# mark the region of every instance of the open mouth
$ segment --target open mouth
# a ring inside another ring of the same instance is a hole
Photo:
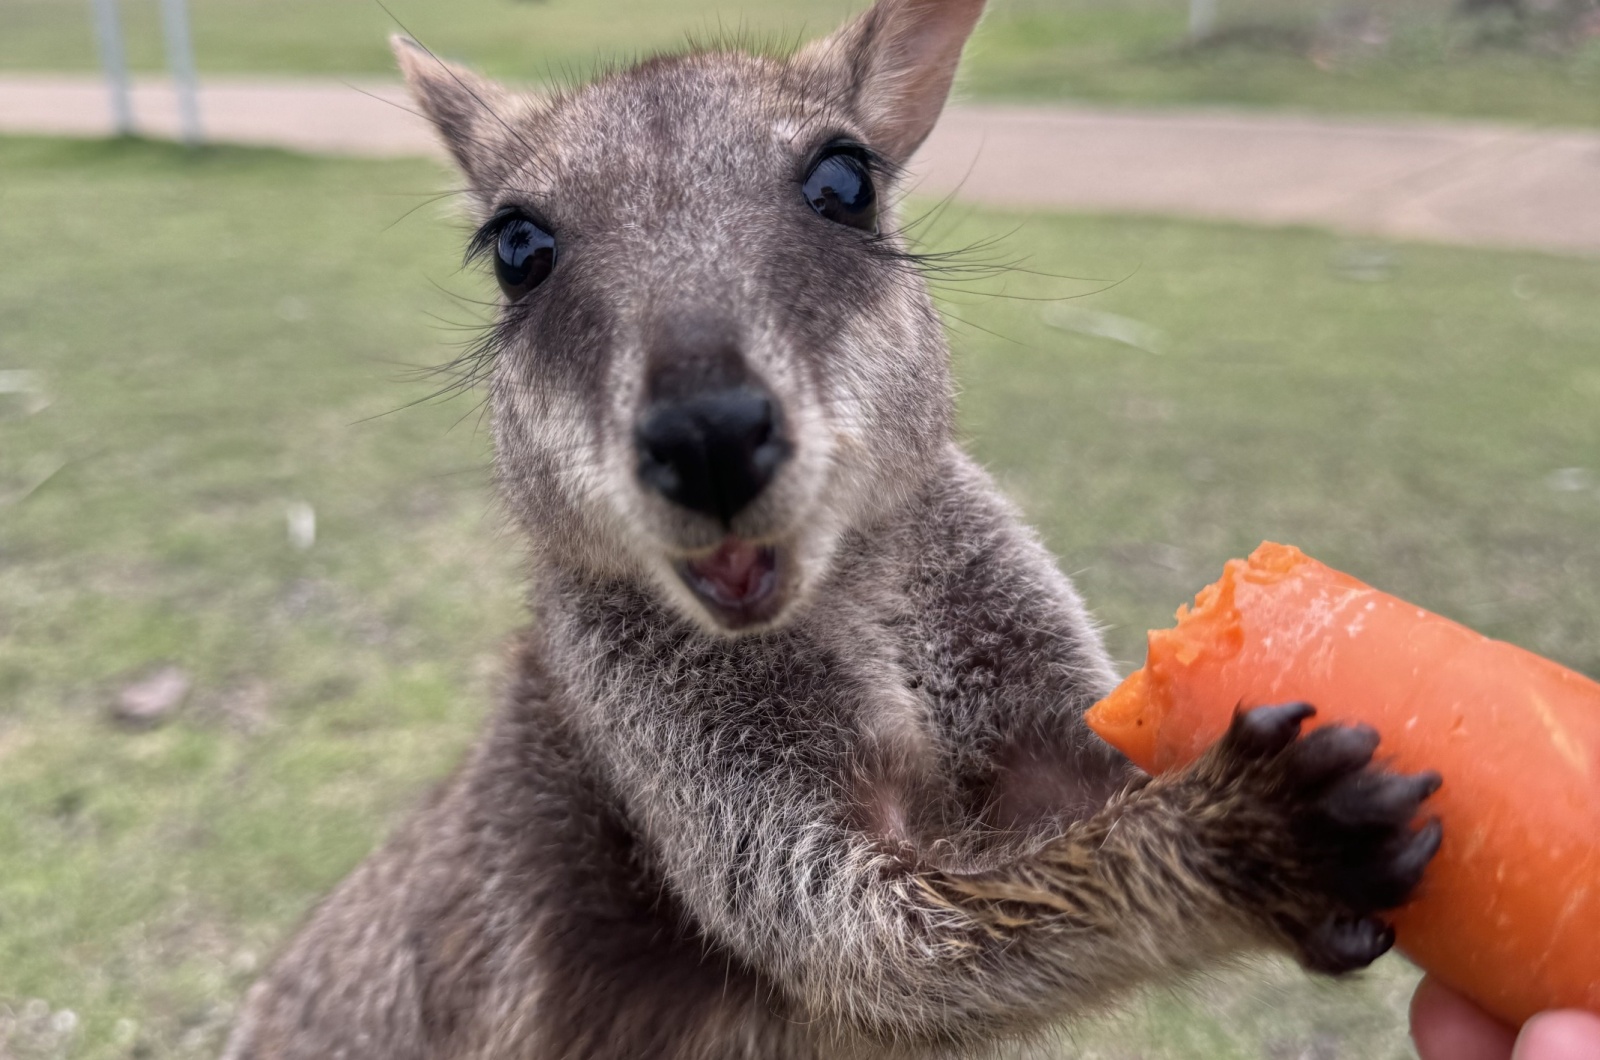
[[[778,550],[773,546],[755,545],[730,536],[708,556],[678,563],[678,572],[688,586],[728,628],[735,629],[761,622],[771,617],[778,608],[780,576]]]

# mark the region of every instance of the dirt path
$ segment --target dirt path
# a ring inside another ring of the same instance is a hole
[[[1484,124],[1329,119],[1219,111],[1154,111],[1081,106],[968,105],[953,107],[919,156],[921,190],[984,204],[1201,217],[1264,224],[1304,224],[1367,235],[1466,244],[1523,247],[1600,257],[1600,132],[1535,130]],[[391,81],[276,80],[214,77],[206,79],[201,107],[207,135],[216,140],[377,157],[437,154],[427,127],[409,111],[402,90]],[[99,136],[111,128],[104,84],[78,76],[0,75],[0,131]],[[160,81],[139,81],[133,104],[141,132],[174,137],[178,118],[172,92]]]

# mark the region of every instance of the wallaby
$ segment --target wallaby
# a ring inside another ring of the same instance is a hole
[[[518,96],[397,39],[399,65],[465,176],[478,229],[471,252],[491,263],[503,295],[486,371],[499,490],[530,542],[531,616],[503,702],[469,759],[420,812],[323,902],[247,1001],[226,1054],[233,1060],[967,1057],[1002,1052],[1145,981],[1169,979],[1243,950],[1280,948],[1326,974],[1364,967],[1392,944],[1382,913],[1404,902],[1441,839],[1438,823],[1411,824],[1437,775],[1394,776],[1373,762],[1375,732],[1331,725],[1300,736],[1304,704],[1249,709],[1194,768],[1150,780],[1094,738],[1080,715],[1116,678],[1076,591],[987,476],[953,441],[953,391],[942,325],[891,204],[904,165],[935,124],[983,0],[882,0],[833,35],[781,58],[712,48],[651,60],[567,94]]]

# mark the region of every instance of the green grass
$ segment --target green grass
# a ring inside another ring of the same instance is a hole
[[[37,371],[51,404],[29,414],[20,400],[0,405],[0,1056],[212,1056],[238,996],[299,918],[459,756],[490,700],[504,638],[519,619],[516,546],[493,512],[472,398],[393,411],[428,392],[397,366],[441,362],[458,336],[428,315],[470,324],[474,312],[437,288],[479,298],[484,282],[455,272],[460,233],[424,197],[449,179],[426,164],[315,160],[265,152],[0,140],[0,369]],[[949,290],[967,432],[1090,596],[1123,661],[1139,659],[1139,634],[1261,537],[1282,537],[1401,594],[1590,672],[1600,672],[1600,364],[1600,263],[1431,247],[1367,248],[1363,262],[1330,235],[1147,220],[1020,217],[974,211],[936,224],[944,247],[1015,229],[1004,248],[1040,272],[1121,280],[1111,290],[1066,302],[1034,301],[1104,286],[1021,274]],[[1356,1056],[1402,1056],[1406,968],[1393,962],[1356,985],[1318,986],[1282,969],[1219,977],[1191,995],[1152,994],[1115,1020],[1079,1028],[1068,1047],[1087,1057],[1297,1057],[1327,1038]],[[165,662],[186,668],[196,688],[170,724],[132,732],[107,718],[121,685]],[[1166,334],[1154,354],[1092,336],[1109,322],[1095,312],[1136,319]],[[319,538],[305,553],[286,543],[285,508],[300,500],[316,507]]]
[[[1329,33],[1318,12],[1350,8],[1348,0],[1221,0],[1227,44],[1185,49],[1185,0],[997,0],[970,53],[965,82],[968,92],[986,98],[1079,99],[1139,104],[1208,103],[1278,106],[1337,112],[1426,113],[1543,123],[1600,124],[1600,36],[1584,45],[1557,39],[1536,22],[1524,27],[1448,15],[1450,0],[1413,0],[1387,5],[1381,43]],[[388,7],[418,36],[444,54],[460,57],[502,77],[543,81],[589,72],[599,59],[679,46],[687,32],[702,38],[731,30],[778,43],[821,33],[864,2],[828,0],[801,8],[776,0],[390,0]],[[375,0],[192,0],[194,35],[200,68],[215,73],[389,74],[393,68],[384,41],[396,25]],[[0,10],[0,69],[91,69],[97,58],[82,0],[8,0]],[[131,60],[140,69],[158,69],[164,64],[157,0],[122,0]],[[1263,20],[1278,29],[1272,34],[1236,33]]]

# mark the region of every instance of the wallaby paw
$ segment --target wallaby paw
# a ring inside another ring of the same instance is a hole
[[[1288,940],[1306,968],[1335,975],[1366,966],[1393,946],[1394,933],[1380,915],[1407,902],[1440,844],[1442,830],[1437,818],[1412,826],[1422,804],[1441,785],[1438,773],[1397,774],[1372,761],[1380,737],[1369,725],[1328,725],[1301,736],[1301,725],[1316,712],[1307,704],[1297,703],[1239,712],[1214,753],[1211,768],[1219,769],[1229,797],[1243,800],[1240,818],[1261,830],[1254,838],[1240,833],[1236,845],[1243,849],[1239,871],[1261,876],[1246,888],[1247,900],[1256,900],[1273,929]]]

